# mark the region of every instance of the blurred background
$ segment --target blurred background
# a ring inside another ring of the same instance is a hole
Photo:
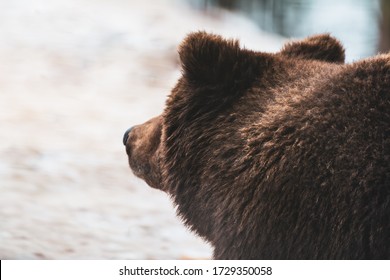
[[[150,1],[122,0],[14,0],[0,2],[0,255],[0,259],[166,259],[211,258],[211,247],[184,228],[167,195],[151,188],[131,174],[122,142],[123,133],[130,126],[141,123],[162,112],[165,100],[180,74],[177,46],[188,32],[204,30],[239,39],[242,46],[255,50],[275,52],[288,40],[328,31],[339,38],[345,46],[348,63],[389,49],[390,1],[348,0],[279,0],[236,0],[171,0]]]
[[[384,52],[389,49],[389,29],[390,21],[389,16],[390,6],[390,1],[386,0],[340,0],[244,0],[188,0],[194,8],[205,11],[216,7],[227,9],[231,11],[237,12],[250,19],[260,28],[265,31],[283,36],[287,38],[300,38],[317,33],[328,32],[339,38],[344,44],[347,50],[348,61],[351,61],[373,55],[378,51]]]

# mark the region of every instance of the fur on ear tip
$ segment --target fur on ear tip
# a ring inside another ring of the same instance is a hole
[[[186,78],[193,82],[204,84],[212,84],[225,82],[234,77],[237,73],[239,66],[242,62],[245,51],[240,49],[238,40],[227,40],[218,35],[211,34],[201,31],[198,32],[190,33],[183,41],[179,47],[179,53],[183,74]]]
[[[307,38],[301,41],[297,41],[288,43],[282,48],[281,54],[291,57],[295,57],[305,59],[309,59],[318,60],[336,63],[344,63],[345,59],[345,52],[344,48],[340,42],[336,38],[332,37],[328,32],[323,34],[315,35]]]

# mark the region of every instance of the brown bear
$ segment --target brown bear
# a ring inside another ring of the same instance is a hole
[[[136,175],[142,178],[151,186],[169,194],[177,207],[178,214],[189,228],[213,245],[215,259],[390,259],[390,55],[382,55],[349,64],[344,63],[344,49],[338,41],[327,34],[310,37],[302,41],[287,43],[279,53],[257,52],[241,48],[238,42],[203,32],[197,32],[189,35],[179,47],[182,75],[167,101],[163,114],[126,132],[123,139],[131,168]]]

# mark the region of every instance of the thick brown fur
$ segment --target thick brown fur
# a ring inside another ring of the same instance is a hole
[[[171,196],[184,223],[213,246],[215,259],[390,259],[390,55],[383,55],[344,65],[344,49],[338,41],[326,34],[310,37],[302,41],[288,43],[279,53],[271,54],[240,49],[238,42],[202,32],[189,34],[179,49],[183,73],[167,101],[165,110],[161,116],[135,128],[124,138],[130,165],[135,173],[153,187],[161,189]]]

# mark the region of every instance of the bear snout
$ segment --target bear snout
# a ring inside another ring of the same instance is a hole
[[[128,138],[129,138],[129,134],[133,128],[134,127],[130,127],[129,130],[128,128],[124,134],[123,139],[123,144],[126,146]]]
[[[125,146],[129,165],[135,175],[140,178],[144,179],[149,186],[160,189],[162,188],[161,182],[160,165],[160,156],[162,129],[162,119],[160,115],[142,124],[133,126],[126,131],[123,137],[123,143]]]

